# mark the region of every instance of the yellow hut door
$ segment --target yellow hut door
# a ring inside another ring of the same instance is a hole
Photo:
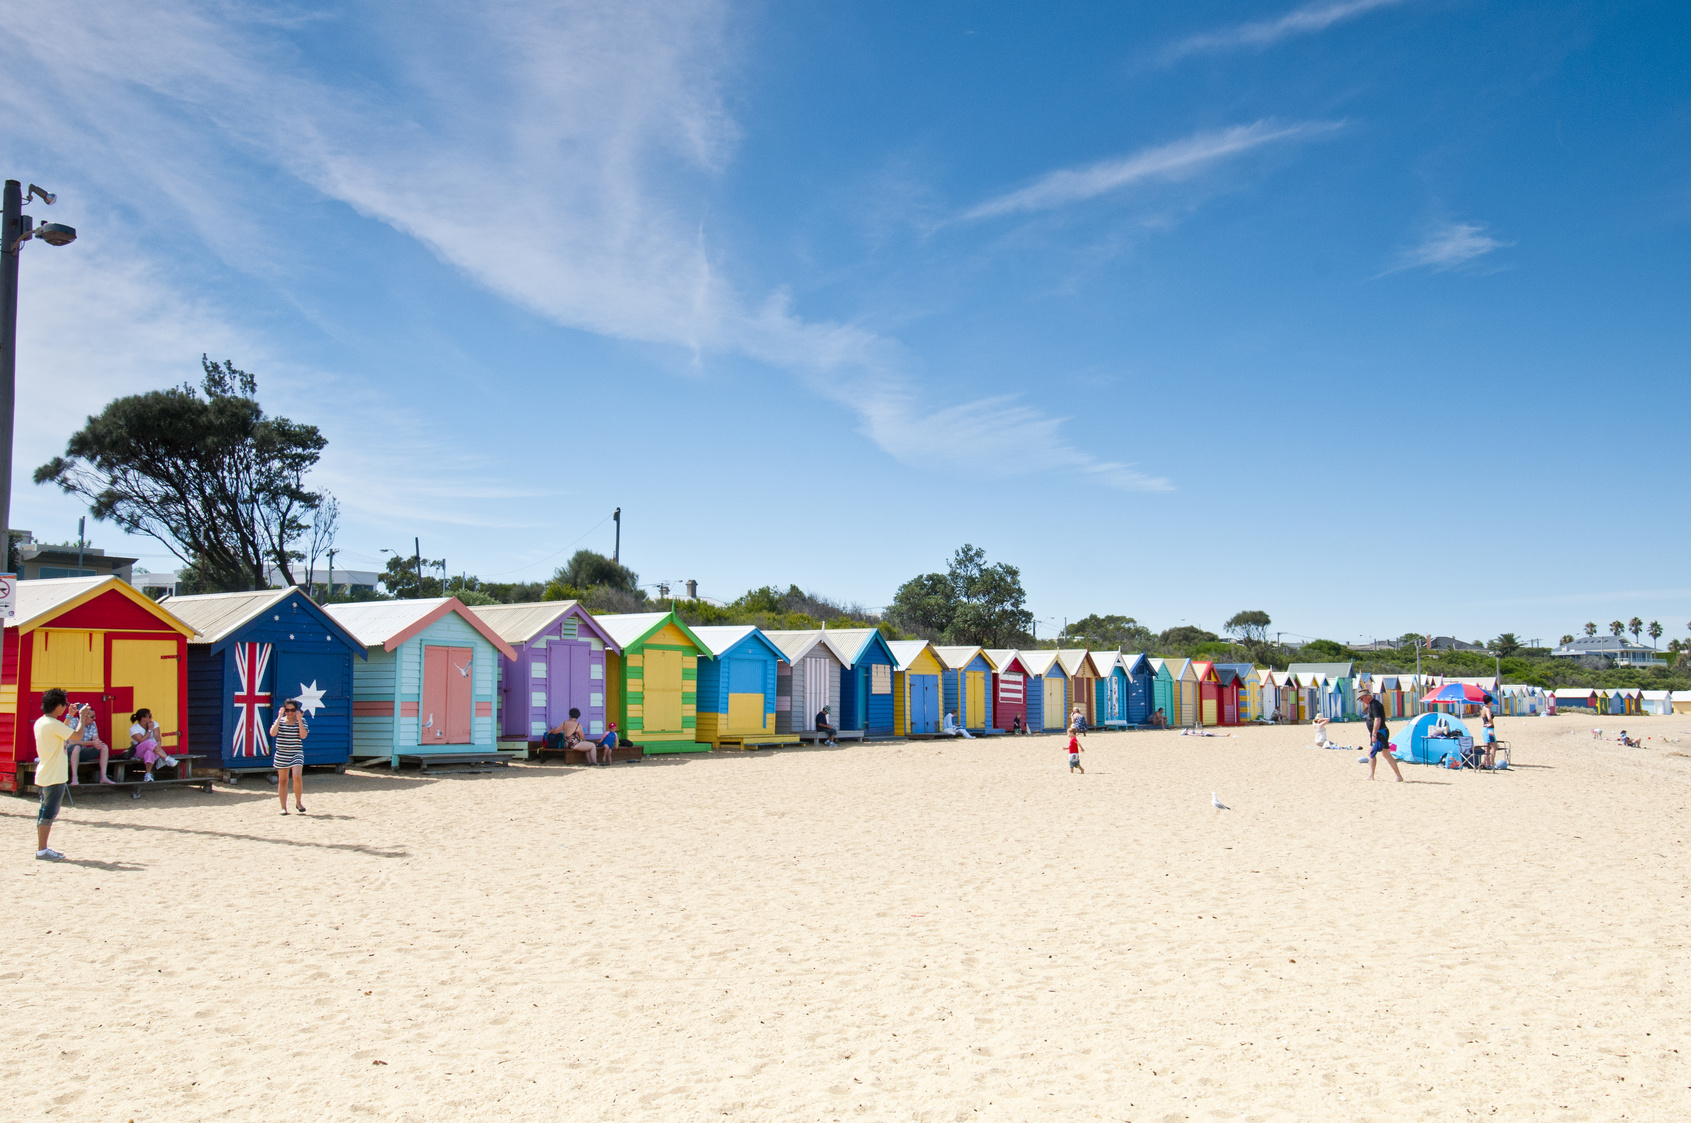
[[[1066,730],[1068,719],[1065,702],[1064,680],[1054,676],[1044,678],[1043,711],[1044,726],[1046,730]]]
[[[680,733],[682,726],[682,655],[679,651],[645,648],[644,655],[642,694],[642,732],[648,735],[656,733]]]
[[[135,710],[149,709],[160,731],[164,748],[171,750],[181,748],[179,700],[179,660],[177,643],[173,640],[112,639],[110,681],[115,686],[132,686]]]
[[[966,728],[984,728],[986,724],[987,675],[983,672],[970,671],[965,673],[966,691],[966,715],[964,721]]]

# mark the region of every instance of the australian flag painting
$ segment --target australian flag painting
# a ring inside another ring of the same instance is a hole
[[[233,699],[236,715],[232,746],[234,756],[267,756],[272,752],[266,736],[266,722],[261,710],[270,709],[273,693],[260,690],[273,653],[273,645],[265,643],[236,643],[236,663],[239,682]]]

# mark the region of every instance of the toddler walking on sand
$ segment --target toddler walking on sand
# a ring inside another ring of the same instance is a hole
[[[1085,774],[1085,770],[1080,761],[1080,754],[1083,750],[1075,730],[1070,729],[1067,747],[1069,766],[1071,773],[1078,770],[1081,774]]]

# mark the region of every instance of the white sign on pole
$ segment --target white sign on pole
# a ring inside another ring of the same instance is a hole
[[[12,573],[0,573],[0,618],[10,619],[15,616],[16,603],[17,575]]]

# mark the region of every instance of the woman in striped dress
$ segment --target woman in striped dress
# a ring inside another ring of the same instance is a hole
[[[278,794],[282,815],[288,815],[287,795],[290,773],[295,794],[296,810],[303,815],[306,811],[303,805],[303,741],[310,733],[296,699],[288,699],[283,704],[282,711],[270,728],[270,733],[275,739],[273,763],[278,775]]]

